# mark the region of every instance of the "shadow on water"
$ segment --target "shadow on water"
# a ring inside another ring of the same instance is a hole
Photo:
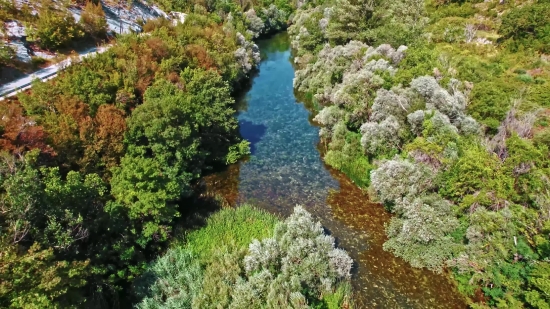
[[[239,120],[239,130],[242,137],[243,138],[250,142],[251,155],[254,155],[256,151],[256,144],[261,141],[262,137],[265,135],[267,128],[265,125],[259,124],[255,124],[249,121],[245,120]]]
[[[302,205],[319,219],[328,232],[335,237],[340,247],[347,250],[356,263],[352,279],[357,308],[466,308],[466,303],[446,275],[433,273],[424,269],[415,269],[404,261],[383,250],[382,246],[386,240],[385,225],[392,218],[381,205],[370,202],[368,196],[341,173],[332,169],[324,164],[317,148],[319,142],[318,129],[311,121],[315,107],[298,102],[293,91],[294,69],[290,60],[289,41],[285,33],[259,42],[263,57],[259,72],[252,82],[252,86],[238,105],[247,105],[238,114],[241,132],[253,145],[253,153],[247,160],[230,166],[222,172],[210,175],[204,178],[208,193],[221,195],[231,206],[248,202],[273,213],[288,217],[296,204]]]

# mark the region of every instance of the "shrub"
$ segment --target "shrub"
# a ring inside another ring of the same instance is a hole
[[[426,267],[432,270],[441,271],[445,262],[451,258],[460,248],[450,235],[459,225],[457,220],[451,210],[451,204],[436,194],[432,195],[426,195],[416,198],[404,199],[400,202],[396,204],[395,209],[402,215],[393,218],[387,228],[388,241],[384,243],[384,250],[392,251],[395,255],[401,257],[410,263],[414,267]]]
[[[36,27],[30,30],[30,36],[39,39],[39,46],[50,49],[54,49],[65,46],[74,39],[80,38],[84,34],[79,25],[76,23],[74,18],[68,10],[64,10],[59,12],[46,8],[39,11]]]
[[[106,36],[108,28],[108,26],[104,11],[103,10],[102,5],[99,1],[96,5],[92,1],[88,1],[85,6],[81,14],[80,23],[86,33],[94,37],[102,38]]]
[[[513,197],[513,188],[514,180],[510,176],[505,174],[498,157],[494,154],[489,152],[479,145],[474,144],[466,146],[461,156],[443,175],[444,184],[441,189],[440,193],[447,197],[456,201],[462,201],[466,196],[475,197],[475,202],[467,198],[468,202],[462,207],[469,207],[473,204],[481,203],[486,206],[492,206],[496,203],[499,204],[504,200]]]
[[[355,184],[361,187],[368,187],[370,180],[370,171],[374,168],[365,155],[360,142],[361,138],[361,135],[357,133],[348,131],[343,123],[335,128],[332,140],[329,146],[330,150],[325,154],[324,159],[326,163],[334,168],[339,170],[346,174]],[[336,137],[335,135],[339,134],[342,133],[342,136]],[[342,128],[344,132],[338,132]]]
[[[268,8],[263,8],[261,11],[260,16],[264,22],[264,27],[263,32],[267,34],[274,33],[286,29],[287,25],[288,13],[283,10],[279,9],[275,4],[270,4]]]
[[[548,292],[550,289],[550,263],[546,262],[538,262],[535,266],[531,272],[528,280],[528,284],[529,290],[525,292],[525,296],[526,300],[533,308],[542,309],[546,308],[550,308],[550,296]]]
[[[307,298],[316,298],[320,295],[334,291],[340,281],[349,279],[351,267],[353,262],[344,250],[335,248],[333,237],[324,234],[321,223],[313,221],[312,215],[300,206],[296,206],[293,214],[284,221],[275,226],[274,237],[261,240],[255,240],[250,244],[248,253],[243,260],[247,278],[237,283],[233,295],[233,301],[230,308],[245,308],[263,306],[267,308],[280,308],[292,305],[296,308],[307,308]]]
[[[538,3],[514,8],[502,17],[502,23],[498,31],[502,36],[502,40],[506,40],[512,50],[517,50],[522,46],[528,48],[532,48],[543,53],[550,53],[550,17],[548,13],[550,9],[550,3],[540,2]]]
[[[410,199],[427,191],[433,188],[434,175],[425,165],[411,162],[407,160],[397,159],[383,161],[377,169],[373,170],[370,175],[371,181],[371,190],[375,195],[378,200],[388,205],[396,205],[406,198]]]
[[[362,134],[361,143],[366,153],[371,156],[386,155],[398,151],[401,145],[400,131],[402,129],[400,124],[394,116],[388,116],[386,119],[379,123],[373,122],[368,122],[362,125],[360,130]]]
[[[241,275],[244,271],[242,267],[242,261],[246,253],[246,249],[237,247],[230,243],[219,246],[213,251],[213,255],[209,257],[210,262],[204,271],[203,280],[199,292],[193,300],[192,304],[192,308],[203,309],[209,309],[228,308],[231,303],[234,286],[241,280]]]
[[[251,9],[244,13],[244,14],[248,23],[248,30],[252,33],[253,37],[254,38],[255,38],[259,37],[262,33],[264,29],[264,23],[261,18],[258,17],[254,9]]]
[[[372,109],[372,113],[370,119],[372,121],[382,121],[390,116],[394,116],[399,122],[404,123],[407,116],[408,111],[410,107],[410,103],[408,97],[402,94],[396,93],[391,90],[379,89],[376,94],[376,97],[373,104]]]
[[[34,68],[37,68],[47,63],[47,60],[41,57],[36,56],[32,56],[31,59],[31,63]]]
[[[344,250],[334,248],[334,238],[325,234],[320,223],[314,221],[312,216],[300,206],[296,207],[293,214],[282,223],[273,216],[248,206],[242,206],[236,209],[225,209],[213,215],[209,218],[206,226],[187,235],[186,243],[177,244],[162,257],[150,265],[149,270],[136,281],[135,290],[138,297],[143,298],[137,308],[251,308],[285,308],[291,305],[295,308],[309,308],[306,304],[321,303],[336,309],[348,302],[350,291],[349,282],[351,266],[353,262]]]
[[[0,67],[9,64],[11,64],[13,59],[15,58],[16,54],[15,50],[11,47],[7,45],[2,41],[4,40],[0,40]]]
[[[136,289],[138,296],[146,296],[137,304],[136,308],[141,309],[154,309],[161,308],[165,309],[190,308],[194,297],[199,293],[203,276],[203,271],[193,253],[189,249],[182,247],[176,247],[169,250],[164,256],[153,262],[148,271],[139,279]]]
[[[467,108],[469,114],[489,128],[491,133],[495,133],[500,123],[504,118],[511,105],[506,103],[510,101],[513,88],[507,83],[498,80],[496,81],[484,81],[475,85],[471,94],[471,101]]]

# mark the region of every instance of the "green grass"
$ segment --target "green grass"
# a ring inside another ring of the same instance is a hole
[[[207,225],[200,229],[193,231],[186,235],[185,240],[186,244],[192,251],[196,253],[202,263],[207,262],[217,249],[223,246],[229,246],[239,248],[247,248],[253,239],[261,239],[272,236],[275,224],[280,220],[277,217],[262,210],[256,209],[249,205],[244,205],[237,208],[230,208],[224,209],[214,214],[207,219]]]
[[[332,293],[324,295],[323,300],[326,305],[326,309],[335,309],[346,308],[342,305],[348,305],[349,307],[353,307],[350,301],[349,297],[352,293],[352,286],[348,283],[343,283]]]

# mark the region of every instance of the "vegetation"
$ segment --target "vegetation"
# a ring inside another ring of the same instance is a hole
[[[41,47],[48,49],[55,49],[66,46],[70,42],[75,39],[81,38],[84,34],[72,15],[65,7],[58,8],[55,2],[41,3],[35,25],[29,29],[29,35],[31,39],[38,40]]]
[[[14,49],[9,46],[8,46],[2,41],[0,41],[0,66],[5,66],[11,63],[11,62],[15,57],[16,54]]]
[[[314,120],[322,125],[320,135],[326,148],[325,162],[349,175],[359,186],[367,189],[395,215],[387,227],[388,240],[383,247],[417,267],[426,267],[434,271],[451,270],[462,292],[471,297],[482,292],[486,296],[471,304],[472,308],[549,308],[548,269],[550,254],[548,243],[550,169],[547,118],[549,84],[548,39],[547,1],[523,2],[435,1],[405,2],[397,0],[388,2],[370,1],[306,1],[296,13],[290,31],[298,69],[294,81],[294,88],[309,95],[320,109]]]
[[[146,34],[130,34],[118,37],[115,45],[106,52],[73,65],[48,82],[34,82],[32,90],[2,102],[0,126],[1,159],[0,164],[0,308],[118,308],[132,281],[144,272],[149,261],[164,250],[169,240],[173,238],[173,226],[182,213],[192,216],[195,207],[194,184],[204,173],[236,161],[249,152],[248,142],[241,139],[238,133],[232,96],[246,80],[259,62],[259,53],[241,6],[235,4],[225,7],[221,11],[206,13],[195,6],[197,13],[189,10],[184,24],[175,25],[163,19],[147,21],[144,26]],[[45,47],[54,49],[69,45],[72,39],[86,35],[98,38],[105,34],[105,16],[98,2],[87,2],[81,21],[76,23],[62,2],[40,1],[40,14],[36,16],[6,6],[7,18],[19,18],[29,22],[35,39]],[[278,7],[259,16],[270,24],[262,29],[282,29],[281,22],[286,15],[277,15]],[[185,265],[193,266],[185,252],[173,252]],[[2,47],[2,60],[14,57]],[[264,234],[253,234],[260,239]],[[256,8],[263,12],[263,5]]]
[[[106,36],[108,28],[106,17],[100,2],[95,5],[93,1],[88,1],[82,11],[81,16],[80,23],[85,33],[97,38],[103,38]]]
[[[342,308],[350,305],[349,282],[352,261],[344,250],[334,248],[334,239],[324,234],[320,223],[314,221],[311,215],[300,206],[296,207],[293,214],[283,222],[273,216],[245,205],[235,209],[225,209],[211,216],[204,228],[189,233],[183,243],[177,244],[164,255],[150,265],[147,272],[136,281],[135,289],[137,296],[142,298],[137,307],[142,308],[249,308],[310,308]]]
[[[162,254],[172,236],[176,218],[193,211],[195,182],[205,173],[238,160],[249,152],[248,143],[239,137],[233,107],[233,95],[259,63],[260,52],[252,40],[287,28],[288,23],[297,66],[294,88],[309,95],[320,109],[314,120],[320,124],[326,162],[345,173],[394,214],[386,229],[388,240],[383,247],[417,267],[452,272],[461,292],[476,299],[471,308],[550,308],[550,184],[549,71],[550,22],[548,1],[403,1],[325,0],[287,1],[155,1],[165,9],[187,12],[185,24],[174,25],[164,18],[144,22],[144,34],[121,35],[109,51],[65,69],[54,81],[33,83],[33,90],[1,103],[0,136],[0,308],[118,308],[121,296],[132,286],[138,308],[282,308],[350,308],[349,278],[352,261],[301,206],[285,221],[247,206],[234,210],[223,210],[209,218],[206,227],[190,232]],[[30,40],[47,49],[65,48],[82,37],[103,38],[106,33],[105,13],[98,2],[87,2],[81,19],[77,24],[65,1],[42,0],[33,7],[0,0],[0,22],[18,18],[27,25]],[[0,41],[0,66],[10,63],[16,54]]]

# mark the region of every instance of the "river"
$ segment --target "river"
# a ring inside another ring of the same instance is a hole
[[[284,216],[289,215],[297,204],[302,205],[319,219],[328,232],[336,238],[339,247],[346,249],[355,262],[352,279],[356,308],[466,308],[466,302],[446,275],[433,273],[424,269],[413,268],[403,260],[381,249],[385,240],[384,225],[392,218],[381,205],[370,202],[366,193],[353,184],[346,176],[324,164],[317,148],[319,143],[318,128],[312,121],[313,111],[297,100],[293,88],[294,69],[292,63],[288,36],[283,33],[258,43],[263,56],[258,75],[253,78],[251,87],[238,102],[238,119],[242,136],[251,142],[251,157],[245,161],[229,166],[225,171],[206,177],[205,181],[210,192],[222,195],[231,206],[247,202],[266,210]]]

